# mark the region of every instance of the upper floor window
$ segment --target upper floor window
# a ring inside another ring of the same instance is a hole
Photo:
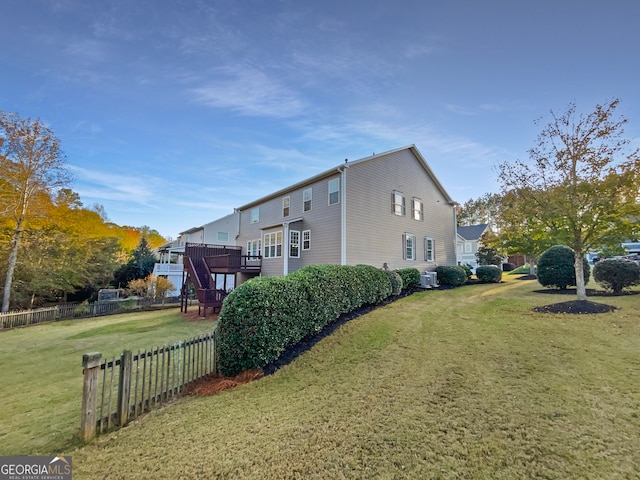
[[[423,220],[423,204],[420,198],[414,197],[412,199],[412,217],[414,220],[421,221]]]
[[[466,253],[472,253],[472,243],[470,242],[465,242],[464,247],[465,254]]]
[[[302,232],[302,250],[310,250],[310,246],[311,232],[310,230],[306,230]]]
[[[425,237],[425,261],[434,262],[435,260],[435,246],[434,239],[430,237]]]
[[[339,204],[340,184],[340,178],[329,180],[328,185],[328,189],[329,205]]]
[[[290,214],[290,196],[287,196],[283,198],[283,217],[288,217]]]
[[[415,243],[415,235],[408,233],[403,234],[404,253],[403,258],[406,260],[416,260]]]
[[[290,234],[289,249],[289,256],[295,258],[300,258],[300,232],[292,230],[288,233]]]
[[[396,215],[401,216],[405,216],[406,212],[405,198],[402,192],[394,191],[392,194],[392,212]]]
[[[303,191],[303,212],[306,212],[311,211],[312,207],[312,188],[308,188]]]
[[[282,256],[282,236],[283,238],[282,231],[276,231],[278,232],[269,233],[264,235],[264,258],[274,258]]]
[[[250,214],[250,222],[251,224],[258,223],[259,221],[260,214],[259,211],[259,207],[254,207],[256,208],[251,209]]]
[[[220,242],[228,242],[229,235],[228,232],[217,231],[217,241]]]

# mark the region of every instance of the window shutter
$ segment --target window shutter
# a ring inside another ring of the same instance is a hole
[[[407,259],[406,254],[406,246],[407,238],[406,234],[403,234],[402,237],[402,249],[403,253],[402,257],[404,261],[405,260]]]

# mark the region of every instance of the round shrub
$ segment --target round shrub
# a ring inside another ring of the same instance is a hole
[[[479,281],[483,282],[492,283],[499,283],[502,278],[502,270],[498,266],[492,265],[487,265],[483,266],[478,266],[476,270],[476,275]]]
[[[574,251],[565,245],[556,245],[545,251],[539,258],[537,269],[537,275],[539,283],[544,286],[555,287],[559,289],[565,289],[569,286],[576,286]],[[585,284],[588,283],[590,275],[590,268],[587,261],[583,259],[584,280]]]
[[[640,284],[640,265],[632,260],[611,258],[612,259],[604,259],[597,262],[594,267],[593,273],[595,281],[606,289],[611,290],[618,295],[624,289],[631,286]]]
[[[402,292],[403,288],[403,282],[402,278],[397,271],[383,270],[387,276],[390,282],[392,291],[391,290],[391,295],[398,295]]]
[[[405,290],[421,285],[420,271],[415,268],[396,269],[396,272],[401,276],[403,283],[403,290]]]
[[[437,266],[436,270],[438,282],[441,285],[457,287],[464,285],[467,279],[466,274],[464,268],[457,266]]]

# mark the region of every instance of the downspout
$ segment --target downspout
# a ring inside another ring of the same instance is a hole
[[[340,245],[341,257],[341,265],[347,265],[347,250],[346,227],[346,170],[348,167],[348,161],[346,158],[344,166],[339,167],[338,170],[341,174],[341,183],[340,187],[341,197],[341,241]]]
[[[456,205],[453,205],[453,209],[454,229],[454,234],[453,243],[454,253],[456,260],[456,265],[460,265],[460,260],[458,256],[457,241],[457,210]]]

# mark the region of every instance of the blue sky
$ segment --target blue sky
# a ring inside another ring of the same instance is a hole
[[[0,109],[44,120],[61,140],[75,180],[73,187],[85,205],[102,204],[111,220],[121,225],[148,226],[174,238],[182,231],[231,213],[234,208],[344,162],[412,144],[417,146],[449,194],[459,203],[499,189],[494,168],[497,162],[527,158],[540,128],[532,122],[552,110],[561,113],[572,100],[586,114],[597,104],[620,97],[619,113],[630,119],[625,135],[640,146],[640,2],[633,0],[439,1],[281,0],[4,0],[0,17]]]

